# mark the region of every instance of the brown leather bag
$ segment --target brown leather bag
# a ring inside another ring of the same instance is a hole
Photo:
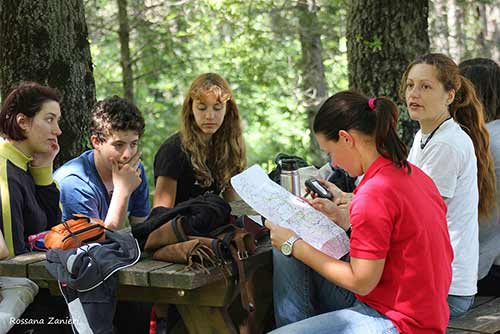
[[[239,283],[242,306],[247,313],[240,326],[240,334],[250,334],[255,333],[255,302],[251,278],[246,273],[244,261],[251,255],[255,253],[256,245],[254,236],[243,228],[230,224],[224,225],[214,230],[207,236],[188,236],[185,232],[183,216],[177,216],[149,234],[145,246],[145,251],[153,252],[153,258],[159,260],[187,265],[185,269],[200,269],[208,272],[208,266],[217,265],[226,274],[225,264],[233,263],[233,274],[236,275]]]
[[[74,219],[68,220],[51,228],[51,229],[44,238],[45,247],[49,249],[54,248],[67,249],[80,247],[83,244],[94,242],[100,242],[105,240],[105,229],[103,221],[98,219],[89,217],[81,214],[74,214]]]

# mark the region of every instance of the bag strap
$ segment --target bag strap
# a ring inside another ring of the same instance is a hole
[[[7,165],[7,160],[4,156],[0,156],[0,193],[2,205],[2,210],[3,232],[4,237],[10,256],[15,256],[14,244],[13,240],[12,229],[12,220],[10,202],[10,196],[8,184]]]
[[[246,252],[244,243],[241,238],[230,245],[233,260],[236,265],[238,273],[241,301],[243,309],[246,311],[246,316],[240,325],[240,334],[250,334],[254,333],[256,311],[252,283],[247,277],[244,262],[247,257],[240,256]]]
[[[86,243],[89,241],[93,241],[92,238],[88,240],[81,240],[78,236],[78,234],[83,233],[83,232],[97,228],[102,228],[102,229],[110,232],[114,232],[114,231],[105,227],[105,226],[98,223],[91,223],[91,218],[87,216],[81,215],[77,215],[78,219],[84,219],[88,221],[86,222],[93,225],[91,225],[77,231],[72,231],[70,225],[69,227],[68,221],[63,221],[62,225],[68,233],[68,235],[67,236],[63,238],[63,242],[69,238],[74,238],[76,242],[81,243]],[[98,240],[99,238],[95,239]]]

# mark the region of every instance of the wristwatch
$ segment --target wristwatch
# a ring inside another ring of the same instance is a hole
[[[302,239],[302,238],[297,235],[293,235],[287,240],[283,243],[281,244],[280,249],[283,255],[288,256],[292,255],[293,245],[297,240]]]

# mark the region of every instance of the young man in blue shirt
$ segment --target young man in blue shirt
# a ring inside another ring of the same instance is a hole
[[[144,131],[145,125],[143,117],[137,107],[127,100],[114,95],[96,103],[91,111],[90,139],[93,149],[85,152],[61,166],[54,174],[54,178],[60,187],[60,198],[62,206],[63,220],[71,219],[74,213],[78,213],[103,220],[106,227],[112,229],[118,229],[123,228],[127,215],[131,224],[140,223],[149,215],[150,210],[148,185],[138,149],[138,142]],[[118,332],[142,333],[149,331],[149,315],[151,311],[151,305],[146,303],[130,302],[118,302],[113,322]]]
[[[61,166],[54,174],[54,178],[60,186],[61,201],[64,220],[72,219],[73,214],[78,213],[103,220],[107,228],[114,229],[119,229],[123,227],[127,215],[131,224],[140,223],[146,218],[150,210],[148,185],[138,149],[138,142],[144,131],[145,124],[142,115],[136,106],[127,100],[114,95],[99,102],[93,107],[91,114],[90,139],[93,149],[85,152]]]

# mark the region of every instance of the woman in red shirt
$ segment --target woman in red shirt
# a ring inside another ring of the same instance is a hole
[[[446,207],[433,181],[418,168],[406,161],[407,149],[397,135],[398,110],[395,104],[386,98],[367,98],[355,92],[341,92],[331,97],[323,104],[315,118],[313,129],[321,149],[329,155],[333,166],[340,166],[352,176],[364,175],[356,190],[349,206],[341,203],[341,199],[333,200],[314,198],[310,204],[324,213],[341,227],[350,232],[350,261],[343,261],[330,257],[303,241],[293,231],[267,221],[273,245],[282,251],[274,251],[274,300],[277,325],[282,327],[272,333],[445,333],[449,315],[447,297],[451,279],[451,264],[453,256],[446,221]]]

